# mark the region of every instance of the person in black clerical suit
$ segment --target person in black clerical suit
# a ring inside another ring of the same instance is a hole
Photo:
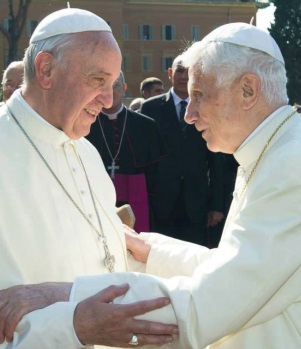
[[[188,73],[181,63],[181,55],[174,60],[172,67],[167,71],[172,85],[171,89],[165,94],[148,99],[142,104],[141,113],[147,115],[155,120],[159,127],[169,155],[158,166],[158,178],[155,193],[150,200],[154,215],[154,219],[151,230],[184,240],[207,246],[207,232],[210,226],[215,226],[223,220],[223,154],[213,153],[208,150],[204,140],[196,129],[194,125],[189,125],[183,120],[186,106],[189,101],[187,84],[188,80]]]
[[[104,165],[112,180],[115,186],[117,198],[116,206],[118,207],[129,202],[132,208],[136,218],[135,231],[149,231],[149,221],[152,214],[150,211],[149,198],[153,192],[157,174],[157,164],[165,154],[164,146],[156,123],[153,119],[128,109],[122,102],[127,86],[122,71],[119,77],[115,82],[113,86],[113,104],[111,108],[107,109],[103,108],[102,112],[98,116],[97,121],[92,125],[90,133],[86,138],[96,147],[102,158]]]
[[[228,214],[233,197],[233,193],[236,179],[238,164],[233,155],[231,154],[227,154],[223,153],[224,164],[223,169],[223,208],[224,218],[219,224],[208,229],[208,247],[213,248],[217,247],[221,238],[222,233],[226,218]]]

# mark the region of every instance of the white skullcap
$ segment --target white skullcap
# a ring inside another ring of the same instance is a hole
[[[38,25],[32,35],[30,40],[30,44],[34,43],[34,42],[46,39],[57,35],[75,33],[89,31],[106,31],[111,32],[111,28],[103,19],[96,15],[88,11],[80,9],[72,8],[67,8],[54,12],[43,19]]]
[[[214,30],[203,38],[202,43],[206,44],[208,42],[221,42],[230,43],[238,45],[252,48],[266,53],[274,58],[284,64],[284,60],[280,50],[277,44],[270,34],[250,24],[244,23],[232,23],[223,25]]]

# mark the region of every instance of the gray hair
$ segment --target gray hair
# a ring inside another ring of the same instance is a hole
[[[81,47],[82,42],[77,39],[76,34],[72,33],[73,34],[64,34],[58,35],[42,40],[33,43],[26,49],[24,59],[24,81],[25,85],[29,84],[33,80],[35,76],[35,64],[34,66],[35,59],[40,52],[51,52],[55,59],[56,59],[56,63],[62,67],[67,63],[63,58],[68,48],[72,46],[73,51],[78,47]]]
[[[124,74],[121,70],[120,73],[118,80],[119,79],[122,84],[125,84],[125,79]]]
[[[287,103],[288,100],[286,87],[287,81],[285,66],[282,63],[265,53],[251,48],[229,43],[217,42],[211,42],[205,45],[201,41],[193,44],[183,55],[184,66],[197,68],[201,73],[214,75],[216,78],[216,84],[217,88],[227,88],[239,77],[246,73],[252,73],[258,76],[261,82],[261,92],[267,103],[270,105],[281,103]]]
[[[124,85],[125,83],[125,79],[124,74],[121,70],[119,76],[114,82],[113,87],[113,88],[119,85]]]

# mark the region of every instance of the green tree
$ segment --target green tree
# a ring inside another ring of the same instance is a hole
[[[17,55],[18,51],[18,42],[22,34],[26,21],[28,8],[32,0],[19,0],[19,5],[14,5],[15,0],[8,0],[8,14],[9,24],[7,29],[0,22],[0,32],[4,35],[8,42],[9,47],[8,54],[8,63],[9,63],[18,59]]]
[[[271,25],[270,33],[278,44],[284,57],[287,71],[288,81],[288,94],[291,104],[297,103],[301,103],[301,0],[271,0],[276,7],[275,14],[275,23]]]

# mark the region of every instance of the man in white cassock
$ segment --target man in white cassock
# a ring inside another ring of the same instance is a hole
[[[53,281],[73,281],[76,276],[126,271],[128,267],[123,226],[116,213],[114,187],[95,148],[84,137],[90,132],[90,127],[103,107],[108,108],[112,105],[112,85],[120,73],[121,59],[120,51],[108,24],[99,17],[87,11],[75,9],[64,9],[48,16],[39,24],[32,37],[24,59],[25,73],[23,86],[13,94],[0,111],[0,160],[1,166],[0,187],[0,307],[5,317],[14,315],[9,310],[9,305],[3,297],[6,288],[20,284],[35,284]],[[86,343],[126,347],[136,331],[144,333],[144,342],[158,345],[172,340],[171,334],[177,327],[134,320],[134,316],[166,305],[166,298],[119,308],[109,302],[127,291],[127,286],[110,288],[92,304],[90,308],[98,314],[93,321],[85,306],[85,315],[77,306],[77,302],[69,302],[69,289],[62,290],[59,297],[63,301],[39,312],[29,327],[20,325],[12,343],[4,342],[4,337],[11,338],[6,332],[0,331],[0,348],[43,348],[49,346],[53,348],[80,348]],[[48,293],[48,305],[54,301]],[[51,323],[56,326],[51,330],[47,323]]]
[[[184,54],[184,62],[189,68],[189,88],[190,100],[185,118],[201,132],[210,150],[233,153],[239,165],[233,200],[218,248],[211,250],[157,234],[136,235],[132,233],[128,235],[127,244],[133,255],[140,263],[141,270],[149,274],[119,273],[77,278],[72,288],[72,300],[80,300],[95,293],[106,285],[127,282],[130,286],[129,291],[116,301],[120,303],[162,295],[170,297],[172,305],[159,314],[152,312],[152,318],[164,321],[166,315],[176,316],[179,329],[179,340],[170,344],[169,348],[220,349],[299,349],[301,345],[301,204],[301,120],[295,109],[287,105],[286,76],[283,58],[278,46],[269,34],[249,24],[233,23],[217,28],[201,41],[193,44]],[[38,310],[24,316],[20,323],[29,325]],[[58,292],[54,284],[53,291]],[[137,334],[138,343],[141,337]],[[148,314],[142,318],[150,318]]]

